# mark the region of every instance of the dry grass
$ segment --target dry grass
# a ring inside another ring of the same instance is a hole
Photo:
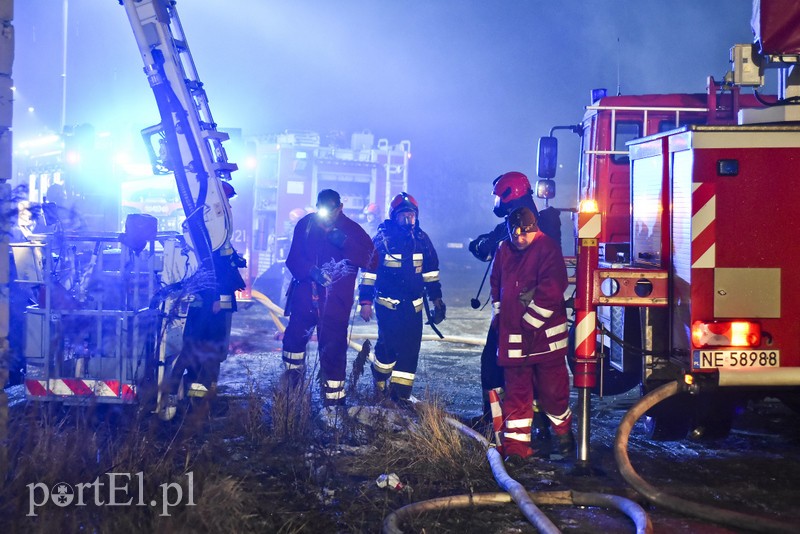
[[[302,380],[295,386],[284,376],[273,388],[271,392],[271,418],[272,438],[279,441],[308,440],[311,434],[312,418],[311,396],[310,385],[307,381]]]
[[[217,399],[215,407],[180,413],[171,423],[164,423],[148,413],[139,413],[127,406],[121,415],[105,407],[70,408],[56,417],[33,410],[16,416],[12,422],[9,456],[13,459],[9,478],[0,487],[0,527],[10,531],[41,532],[310,532],[376,532],[384,517],[393,509],[413,501],[448,494],[459,494],[488,477],[482,450],[444,421],[445,413],[435,402],[421,406],[418,415],[407,413],[399,419],[391,409],[384,420],[376,409],[377,418],[369,427],[349,419],[334,428],[322,429],[314,424],[311,388],[307,382],[291,389],[282,381],[263,391],[252,382],[242,397]],[[137,472],[142,474],[144,497],[158,499],[158,506],[93,506],[93,488],[83,491],[89,506],[60,508],[50,503],[37,509],[38,517],[25,517],[30,505],[28,485],[41,481],[49,488],[62,481],[72,485],[91,482],[99,477],[108,485],[108,472],[130,473],[129,494],[138,499]],[[177,505],[169,510],[169,517],[160,516],[164,483],[180,483],[186,493],[188,474],[192,474],[194,506]],[[377,475],[395,471],[415,492],[395,493],[375,486]],[[399,431],[397,421],[414,421]]]

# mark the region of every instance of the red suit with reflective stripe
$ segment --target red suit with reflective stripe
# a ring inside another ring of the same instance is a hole
[[[503,443],[506,453],[526,457],[530,455],[530,431],[533,414],[534,382],[537,386],[538,403],[550,420],[557,435],[565,434],[570,431],[571,413],[569,406],[569,378],[565,359],[568,335],[564,294],[568,284],[566,268],[560,248],[556,242],[538,231],[533,241],[525,250],[518,250],[509,242],[501,243],[495,257],[490,280],[493,303],[498,314],[495,318],[499,328],[498,364],[505,368],[505,397],[503,405],[505,428]]]
[[[294,279],[291,300],[286,306],[291,308],[290,320],[283,339],[283,358],[289,370],[303,368],[305,347],[315,327],[318,331],[320,362],[323,380],[324,400],[327,404],[338,404],[344,402],[344,384],[346,373],[347,329],[353,301],[357,272],[368,265],[374,250],[371,239],[357,223],[340,213],[330,228],[326,229],[318,223],[316,214],[309,214],[299,220],[295,228],[286,264]],[[318,269],[331,280],[327,287],[312,280],[312,273]],[[332,243],[328,235],[334,228],[345,235],[344,243]]]

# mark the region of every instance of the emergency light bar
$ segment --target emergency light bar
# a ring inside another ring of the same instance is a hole
[[[761,344],[761,324],[745,321],[718,322],[708,323],[696,321],[692,324],[691,333],[692,343],[695,348],[700,348],[711,346],[755,347]]]

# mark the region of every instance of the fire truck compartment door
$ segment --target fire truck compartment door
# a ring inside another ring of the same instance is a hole
[[[780,299],[781,295],[781,268],[716,268],[714,278],[714,314],[716,318],[779,318],[781,311]]]

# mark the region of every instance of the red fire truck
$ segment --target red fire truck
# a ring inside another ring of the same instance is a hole
[[[800,384],[800,353],[794,344],[800,325],[791,312],[793,298],[800,295],[800,271],[789,243],[792,234],[787,224],[800,195],[791,178],[800,159],[800,107],[797,106],[797,75],[787,69],[799,60],[800,31],[770,30],[769,20],[782,20],[787,15],[772,11],[774,4],[761,2],[761,19],[754,19],[756,45],[736,45],[731,50],[732,71],[721,84],[709,79],[707,95],[599,96],[588,108],[581,125],[554,128],[549,137],[540,139],[537,186],[540,198],[553,197],[557,142],[553,130],[567,127],[580,135],[579,206],[575,225],[577,273],[575,300],[575,323],[572,331],[573,371],[584,413],[588,413],[590,390],[614,395],[640,385],[644,393],[673,380],[695,383],[701,394],[671,398],[650,410],[646,422],[649,435],[656,439],[713,438],[727,434],[740,403],[752,394],[780,396],[791,403]],[[773,66],[781,72],[779,96],[739,95],[739,87],[763,85],[763,69]],[[588,444],[588,419],[582,429],[582,457]],[[800,7],[788,16],[800,21]]]
[[[411,155],[409,140],[391,146],[387,139],[377,139],[368,131],[353,133],[347,143],[341,133],[324,138],[315,132],[285,132],[280,134],[250,138],[246,143],[247,154],[244,175],[236,184],[238,196],[234,201],[234,230],[232,245],[248,257],[248,288],[260,278],[270,281],[255,284],[274,300],[279,299],[281,271],[288,249],[294,225],[300,217],[314,210],[317,192],[329,188],[340,192],[346,215],[357,222],[363,221],[365,207],[376,204],[380,216],[386,216],[388,204],[395,195],[407,189],[408,179],[408,166]]]

